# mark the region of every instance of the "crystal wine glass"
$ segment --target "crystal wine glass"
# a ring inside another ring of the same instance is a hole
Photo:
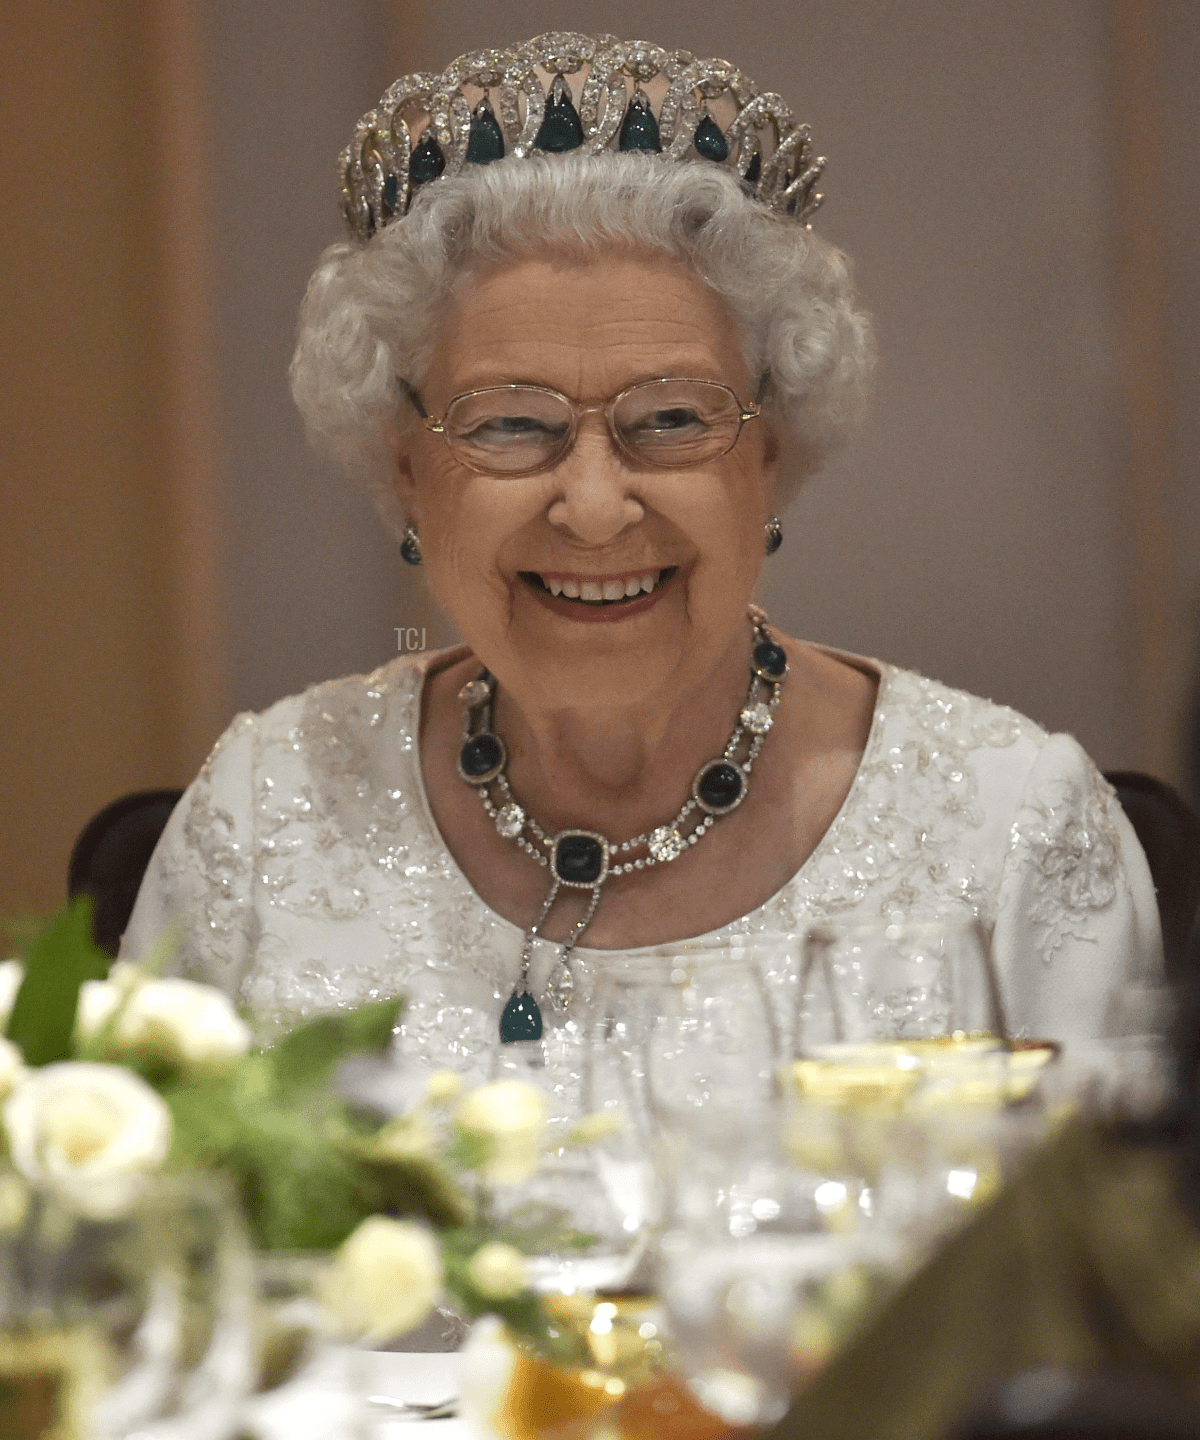
[[[776,1109],[773,1124],[753,1124],[725,1149],[694,1149],[691,1163],[673,1165],[665,1181],[674,1194],[670,1225],[657,1247],[657,1278],[678,1363],[695,1395],[706,1408],[732,1425],[769,1425],[780,1418],[794,1395],[856,1330],[907,1269],[905,1238],[871,1217],[862,1202],[868,1193],[855,1169],[855,1156],[837,1126],[826,1130],[819,1155],[799,1157],[784,1142],[788,1126]]]
[[[661,1217],[662,1196],[656,1181],[656,1153],[665,1133],[683,1124],[732,1125],[776,1096],[776,1028],[762,973],[743,948],[702,946],[660,964],[631,965],[617,959],[593,989],[586,1027],[581,1094],[584,1121],[563,1131],[560,1144],[523,1191],[522,1214],[552,1231],[552,1216],[564,1217],[561,1242],[542,1252],[534,1267],[539,1289],[610,1295],[642,1286],[640,1273],[649,1240]]]
[[[941,919],[936,921],[877,925],[825,924],[813,927],[804,939],[796,1020],[795,1050],[801,1057],[818,1057],[828,1046],[862,1046],[864,1056],[912,1046],[927,1050],[955,1045],[959,1050],[995,1048],[1005,1032],[1001,1003],[985,938],[975,919]]]

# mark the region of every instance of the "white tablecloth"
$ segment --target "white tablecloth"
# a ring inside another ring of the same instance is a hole
[[[470,1440],[470,1433],[462,1419],[424,1420],[389,1414],[385,1407],[357,1406],[354,1390],[414,1402],[436,1403],[458,1395],[462,1359],[458,1354],[361,1352],[341,1349],[328,1351],[293,1382],[268,1395],[254,1399],[246,1408],[245,1429],[258,1440],[400,1440],[419,1440]]]

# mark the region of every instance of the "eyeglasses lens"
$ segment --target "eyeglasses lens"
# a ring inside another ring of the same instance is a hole
[[[481,470],[501,474],[520,474],[538,470],[552,463],[565,450],[572,429],[572,410],[563,397],[532,387],[515,386],[481,391],[459,397],[451,405],[446,416],[447,433],[453,449],[465,463]]]
[[[614,425],[626,449],[652,465],[680,467],[700,463],[727,453],[736,439],[740,426],[740,406],[733,393],[720,384],[690,380],[662,380],[635,386],[618,398],[613,415]]]

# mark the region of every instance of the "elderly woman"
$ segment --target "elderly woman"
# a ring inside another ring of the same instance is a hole
[[[184,968],[279,1016],[404,992],[403,1049],[432,1065],[487,1070],[506,1044],[538,1042],[571,1069],[596,978],[612,968],[660,966],[698,937],[798,935],[815,921],[977,916],[987,934],[1012,1031],[1070,1040],[1118,1031],[1122,988],[1155,982],[1161,955],[1154,893],[1144,859],[1113,795],[1079,745],[1013,712],[892,666],[780,635],[751,601],[761,566],[784,542],[777,511],[843,439],[861,412],[873,351],[844,257],[809,229],[820,162],[786,107],[725,64],[607,38],[556,34],[398,82],[360,125],[345,159],[345,210],[354,237],[324,255],[305,300],[293,370],[293,391],[312,437],[365,480],[466,644],[327,683],[233,722],[174,815],[150,867],[125,944],[137,954],[173,916],[185,925]]]

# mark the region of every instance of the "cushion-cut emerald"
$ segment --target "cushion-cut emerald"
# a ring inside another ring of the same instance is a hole
[[[787,669],[787,656],[783,648],[769,640],[764,640],[755,645],[752,655],[752,664],[755,671],[764,678],[774,681],[782,678]]]
[[[578,832],[567,832],[559,837],[554,849],[553,866],[555,874],[566,884],[587,885],[598,881],[603,873],[605,855],[602,843],[591,835]]]

